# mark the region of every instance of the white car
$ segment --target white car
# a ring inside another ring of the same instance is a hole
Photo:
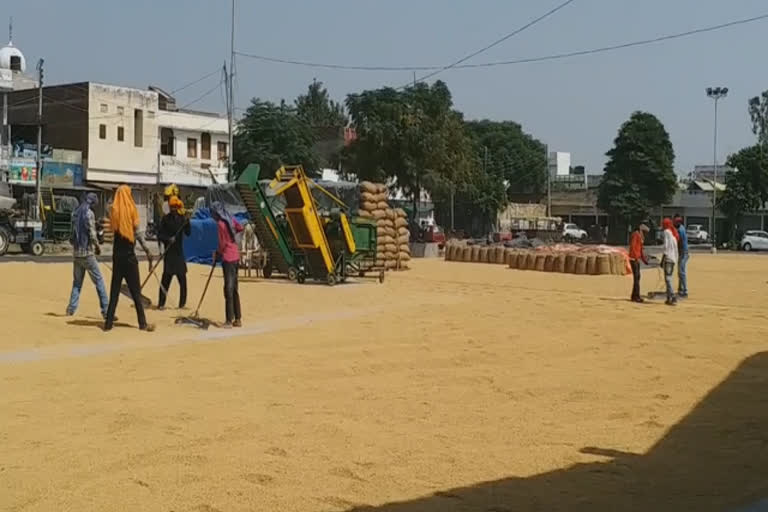
[[[690,225],[686,228],[686,232],[688,239],[689,243],[693,244],[702,243],[706,243],[708,240],[708,232],[704,230],[702,225]]]
[[[586,231],[580,228],[575,224],[571,223],[567,223],[564,227],[563,232],[563,239],[568,240],[582,241],[587,239],[588,235]]]
[[[750,230],[745,233],[740,243],[740,248],[745,251],[762,250],[768,250],[768,232],[757,230]]]

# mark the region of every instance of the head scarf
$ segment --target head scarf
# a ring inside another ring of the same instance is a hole
[[[74,223],[73,227],[74,231],[74,238],[76,243],[79,248],[85,248],[88,246],[90,239],[90,228],[88,218],[88,212],[90,208],[98,204],[98,196],[94,193],[90,192],[85,197],[82,203],[74,210]]]
[[[184,206],[182,202],[178,197],[174,196],[172,196],[169,200],[169,207],[173,210],[178,210],[181,214],[181,210],[183,210]]]
[[[638,229],[642,232],[647,233],[651,230],[650,229],[645,223],[641,223],[638,227]]]
[[[235,232],[232,218],[225,208],[221,202],[216,201],[211,204],[211,213],[213,218],[217,221],[224,221],[227,226],[230,235],[233,242],[235,239]]]
[[[167,201],[170,197],[174,196],[178,197],[179,195],[179,190],[178,186],[174,184],[170,184],[165,188],[164,192],[164,196]]]
[[[678,242],[680,238],[678,232],[674,226],[673,221],[669,218],[664,218],[663,221],[662,225],[665,231],[666,230],[670,230],[673,235]]]
[[[135,242],[135,230],[139,225],[139,217],[137,209],[131,193],[130,187],[126,185],[121,185],[117,189],[111,210],[111,225],[113,232],[118,233],[124,238],[131,242]]]

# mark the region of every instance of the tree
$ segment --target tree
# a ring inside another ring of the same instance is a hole
[[[461,115],[452,109],[452,100],[450,92],[444,82],[438,81],[430,86],[422,83],[400,90],[385,88],[349,95],[346,103],[357,138],[348,149],[345,156],[348,168],[352,168],[360,179],[376,181],[394,180],[397,186],[412,198],[416,210],[422,187],[441,200],[442,194],[455,188],[456,180],[465,172],[472,159],[464,130]]]
[[[760,144],[745,148],[727,158],[727,165],[732,169],[726,172],[725,182],[726,188],[719,202],[719,208],[727,216],[731,229],[731,240],[736,239],[736,227],[740,223],[744,213],[756,211],[768,200],[768,155]]]
[[[313,148],[316,139],[308,124],[297,115],[296,110],[282,102],[278,105],[255,98],[238,124],[235,136],[235,161],[237,162],[235,170],[237,175],[249,164],[256,163],[261,166],[262,177],[270,178],[281,165],[301,164],[309,174],[316,175],[319,169],[319,162]]]
[[[758,139],[758,143],[762,145],[768,145],[768,90],[763,92],[760,96],[751,98],[748,103],[748,109],[752,124],[752,130]]]
[[[472,121],[466,123],[466,130],[473,143],[475,152],[483,161],[488,173],[507,183],[506,192],[508,197],[521,194],[541,196],[546,192],[547,162],[545,145],[524,132],[519,124],[511,121],[498,122],[486,120]]]
[[[295,104],[296,112],[299,117],[313,128],[325,128],[329,127],[340,128],[345,127],[348,121],[343,105],[332,100],[327,90],[323,85],[323,82],[314,80],[308,87],[307,93],[297,97]]]
[[[612,216],[614,228],[636,223],[646,218],[652,210],[670,201],[676,189],[677,179],[674,170],[674,150],[668,134],[662,123],[652,113],[636,112],[621,127],[614,142],[614,147],[606,154],[609,158],[598,192],[598,206]]]

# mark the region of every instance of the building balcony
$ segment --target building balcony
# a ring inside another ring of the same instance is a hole
[[[159,155],[159,174],[158,179],[159,183],[166,184],[173,183],[181,185],[207,187],[213,184],[220,183],[226,183],[228,175],[228,168],[225,161],[221,161],[203,162],[180,158],[175,156]]]

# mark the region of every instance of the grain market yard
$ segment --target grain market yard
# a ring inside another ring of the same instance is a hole
[[[159,330],[150,334],[123,327],[104,335],[98,327],[95,291],[87,279],[78,317],[62,318],[72,275],[68,264],[7,263],[0,265],[0,389],[0,511],[339,511],[398,512],[487,511],[732,510],[768,497],[768,360],[766,259],[749,255],[693,255],[689,271],[692,298],[675,309],[656,304],[637,306],[626,301],[632,278],[594,277],[515,271],[494,265],[417,261],[410,272],[391,275],[383,286],[367,283],[332,288],[260,281],[240,282],[246,325],[242,331],[201,330],[173,326],[174,311],[147,313]],[[223,317],[220,272],[203,307],[205,317]],[[190,266],[190,306],[198,299],[207,269]],[[123,298],[118,309],[121,324],[137,325],[132,307]],[[643,291],[658,287],[656,269],[644,273]],[[171,288],[169,303],[177,300],[177,288]],[[153,300],[158,285],[149,282]]]

